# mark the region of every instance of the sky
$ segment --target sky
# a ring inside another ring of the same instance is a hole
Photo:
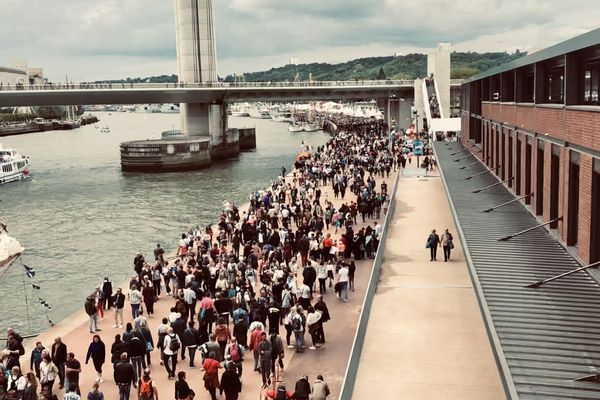
[[[454,51],[536,51],[599,27],[600,8],[588,0],[481,0],[212,0],[215,9],[218,73],[223,77],[229,74],[264,70],[285,65],[294,56],[300,63],[321,62],[335,63],[368,56],[386,56],[395,53],[428,52],[439,42],[451,42]],[[67,79],[75,82],[149,76],[176,73],[174,0],[0,0],[0,66],[10,66],[14,60],[28,60],[29,67],[43,67],[45,76],[54,82],[63,82]]]

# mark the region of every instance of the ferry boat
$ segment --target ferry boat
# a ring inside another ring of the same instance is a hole
[[[288,131],[291,132],[300,132],[304,130],[303,126],[296,124],[293,123],[288,126]]]
[[[312,132],[316,131],[321,130],[321,127],[319,125],[315,124],[307,124],[303,125],[303,130],[307,132]]]
[[[29,176],[29,171],[28,167],[29,163],[29,158],[21,155],[16,152],[16,150],[9,148],[4,148],[0,143],[0,184],[1,184],[24,179]]]

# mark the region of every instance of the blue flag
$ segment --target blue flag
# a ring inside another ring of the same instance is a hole
[[[33,278],[35,275],[35,270],[32,268],[24,264],[23,267],[24,265],[26,275],[30,278]]]

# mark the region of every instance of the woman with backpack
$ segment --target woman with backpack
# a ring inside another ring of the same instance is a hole
[[[220,348],[220,360],[224,360],[225,352],[226,347],[228,342],[231,338],[231,333],[228,326],[225,322],[225,320],[223,317],[219,317],[217,323],[215,331],[215,336]]]
[[[204,361],[202,366],[205,371],[204,377],[203,377],[205,389],[209,392],[211,396],[211,400],[217,400],[216,393],[220,386],[218,374],[218,370],[222,367],[219,362],[215,360],[207,357]]]

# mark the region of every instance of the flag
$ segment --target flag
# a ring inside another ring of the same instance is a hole
[[[41,289],[41,287],[37,285],[33,284],[32,283],[32,287],[35,289],[39,289],[37,290]]]
[[[40,298],[39,299],[40,304],[44,306],[46,309],[51,310],[52,308],[44,299]]]
[[[26,275],[30,278],[33,278],[35,275],[35,270],[32,268],[24,264],[22,265],[24,266]]]

